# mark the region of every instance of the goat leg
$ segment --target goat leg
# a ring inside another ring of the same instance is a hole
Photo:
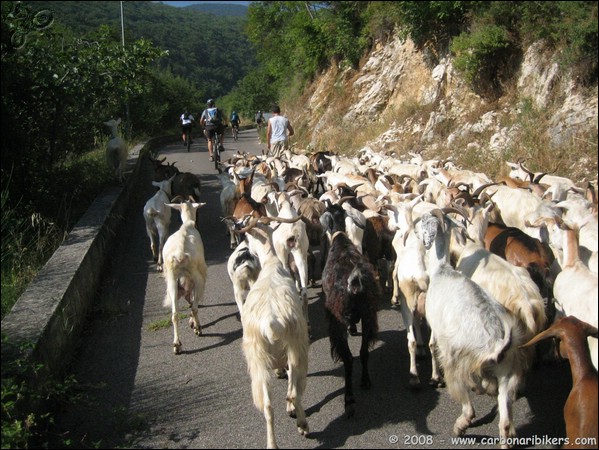
[[[362,377],[360,387],[363,389],[370,389],[372,383],[370,379],[368,370],[369,350],[370,334],[372,333],[369,331],[365,331],[364,328],[368,328],[363,325],[363,330],[362,341],[360,351],[360,357],[362,368]]]

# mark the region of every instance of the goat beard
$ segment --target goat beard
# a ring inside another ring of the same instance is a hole
[[[348,278],[347,285],[347,290],[350,294],[355,295],[363,291],[364,289],[362,281],[360,277],[360,272],[355,269]]]

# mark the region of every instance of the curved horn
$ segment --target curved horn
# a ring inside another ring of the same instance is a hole
[[[465,220],[469,223],[471,223],[467,214],[463,209],[459,209],[455,207],[446,207],[441,209],[441,212],[445,214],[452,213],[456,213],[460,215],[465,218]]]
[[[337,205],[341,205],[347,201],[354,199],[356,198],[353,196],[347,196],[340,198],[336,203]]]
[[[349,190],[354,190],[349,186],[348,186],[346,182],[339,182],[341,183],[337,183],[333,188],[333,190],[337,190],[339,188],[347,188]]]
[[[259,218],[253,217],[255,216],[250,216],[249,220],[246,226],[237,231],[235,228],[234,232],[237,234],[241,234],[246,233],[252,229],[257,225]]]
[[[522,170],[528,174],[531,182],[533,182],[534,175],[529,169],[525,168],[522,162],[519,162],[519,166]]]
[[[494,183],[490,183],[484,184],[480,186],[472,193],[472,197],[475,198],[477,198],[480,193],[485,189],[490,186],[502,184],[502,182],[492,182]]]
[[[485,192],[484,191],[479,199],[479,203],[482,207],[483,206],[488,202],[489,202],[493,205],[493,209],[495,207],[495,203],[492,200],[491,196]]]
[[[301,216],[297,215],[299,216],[297,216],[293,218],[273,217],[264,216],[259,218],[258,220],[262,223],[267,224],[273,221],[284,223],[294,223],[300,220]]]

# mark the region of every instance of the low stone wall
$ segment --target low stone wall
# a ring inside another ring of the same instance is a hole
[[[125,216],[132,192],[137,188],[142,156],[156,146],[177,139],[173,136],[163,136],[135,146],[129,153],[126,181],[123,186],[110,187],[98,197],[75,226],[66,239],[30,284],[1,323],[3,339],[1,352],[3,377],[7,375],[6,371],[17,358],[32,363],[41,363],[44,370],[54,374],[61,374],[70,364],[77,341],[96,296],[101,280],[102,270],[110,253],[118,227]]]

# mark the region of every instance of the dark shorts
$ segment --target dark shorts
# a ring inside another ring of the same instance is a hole
[[[192,124],[191,123],[182,125],[181,126],[182,133],[186,133],[190,132],[192,128]]]
[[[212,139],[216,133],[217,134],[222,135],[224,132],[224,126],[222,125],[217,126],[213,125],[206,125],[205,130],[206,136],[210,139]]]

